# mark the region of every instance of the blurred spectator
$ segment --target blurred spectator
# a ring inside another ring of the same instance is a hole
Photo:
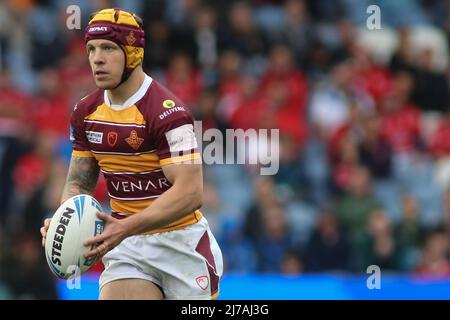
[[[436,111],[446,111],[450,97],[448,88],[449,86],[448,80],[443,72],[438,72],[433,69],[433,57],[434,53],[433,49],[429,48],[423,50],[413,71],[414,80],[415,84],[412,99],[422,110],[429,111],[429,110]]]
[[[348,61],[339,64],[334,67],[330,76],[325,82],[320,84],[313,93],[309,107],[309,114],[312,125],[318,126],[319,130],[323,132],[328,139],[342,126],[349,120],[350,110],[350,105],[353,105],[363,113],[373,112],[373,101],[366,93],[354,85],[354,72],[353,65]]]
[[[220,97],[225,96],[229,94],[236,94],[239,90],[239,81],[242,69],[242,60],[240,55],[237,51],[233,50],[225,50],[220,55],[217,67],[219,80],[218,83],[218,90]]]
[[[279,128],[282,134],[290,135],[298,145],[302,145],[306,138],[306,104],[308,93],[307,82],[302,72],[296,68],[291,49],[283,45],[273,46],[270,52],[270,62],[268,70],[263,76],[261,82],[260,89],[263,94],[266,103],[264,115],[264,123],[263,127],[274,128]]]
[[[95,87],[90,66],[86,63],[87,59],[87,54],[85,46],[84,39],[80,37],[73,37],[66,47],[66,54],[62,59],[58,71],[58,90],[66,95],[71,108],[82,98],[89,94]],[[46,71],[42,75],[47,76]],[[50,78],[56,76],[56,74],[50,77]]]
[[[15,240],[10,242],[15,244],[8,253],[10,254],[5,264],[4,279],[11,290],[13,299],[37,300],[35,299],[53,300],[57,299],[56,283],[52,274],[48,267],[40,246],[40,241],[30,235],[24,234],[17,234]]]
[[[222,119],[218,117],[217,118],[218,98],[217,94],[215,90],[203,90],[199,98],[197,107],[193,111],[196,119],[202,121],[202,126],[203,134],[207,129],[213,128],[222,129],[225,134],[225,126]]]
[[[374,114],[365,120],[365,126],[363,129],[363,137],[359,147],[359,155],[361,164],[367,167],[370,171],[373,178],[373,194],[386,210],[390,217],[395,223],[400,217],[400,206],[399,204],[400,188],[394,178],[393,169],[393,159],[391,146],[382,135],[380,130],[381,120],[379,114]]]
[[[420,262],[413,272],[417,275],[432,277],[448,277],[450,274],[450,262],[448,258],[448,238],[443,230],[438,229],[431,232],[427,235],[425,241]]]
[[[198,62],[200,67],[203,71],[203,75],[205,79],[206,86],[209,87],[213,86],[217,80],[216,77],[215,67],[218,59],[218,28],[216,12],[213,7],[203,6],[199,8],[199,9],[196,15],[195,31],[194,35],[197,51],[196,49],[197,54],[196,59]]]
[[[151,1],[146,1],[142,2],[141,7],[142,5],[142,13],[141,17],[143,18],[144,24],[145,24],[158,19],[167,20],[168,19],[164,19],[165,11],[168,10],[168,2],[170,1],[164,0],[153,0]]]
[[[331,212],[323,212],[320,217],[316,227],[304,251],[305,267],[305,271],[312,272],[348,271],[350,266],[350,247],[346,233],[340,225],[336,216]]]
[[[271,43],[282,43],[289,47],[293,52],[295,59],[299,66],[307,66],[306,57],[311,48],[315,36],[314,29],[307,10],[306,5],[304,0],[287,0],[283,6],[286,16],[282,23],[281,27],[268,30]]]
[[[387,271],[395,271],[399,268],[398,245],[395,238],[392,222],[389,217],[383,209],[376,209],[371,212],[367,222],[366,232],[358,242],[353,243],[353,247],[356,252],[354,256],[356,259],[356,271],[364,272],[369,265],[376,265],[380,267],[380,269]]]
[[[450,187],[450,117],[450,109],[438,120],[437,127],[432,134],[429,140],[429,147],[430,151],[434,158],[435,164],[434,174],[436,181],[442,189],[446,189]]]
[[[8,211],[13,189],[12,186],[12,172],[17,160],[24,151],[24,148],[20,141],[26,138],[26,130],[25,121],[28,104],[28,96],[14,87],[9,69],[0,70],[0,225],[6,222],[6,212]]]
[[[327,80],[329,70],[330,70],[334,61],[332,53],[321,42],[316,40],[310,44],[311,47],[307,54],[307,64],[302,66],[305,72],[312,83],[319,83]]]
[[[159,19],[153,19],[146,26],[145,58],[143,64],[144,69],[156,77],[162,73],[163,69],[167,68],[170,55],[172,50],[171,31],[167,23]]]
[[[203,79],[201,73],[196,68],[190,56],[184,52],[179,52],[172,55],[169,63],[168,70],[165,76],[165,82],[172,91],[190,108],[195,109],[200,93],[203,88]]]
[[[361,166],[357,166],[351,173],[349,186],[347,193],[340,197],[337,203],[336,210],[339,219],[343,225],[349,232],[350,241],[353,241],[362,235],[368,223],[370,214],[376,209],[380,207],[379,203],[373,196],[371,192],[371,176],[369,170]]]
[[[268,176],[260,176],[255,179],[253,188],[255,193],[255,198],[253,204],[246,213],[244,222],[243,226],[244,234],[249,237],[252,241],[256,242],[259,236],[263,231],[263,224],[262,219],[263,213],[266,208],[276,206],[278,202],[277,201],[276,191],[272,177]]]
[[[450,139],[447,137],[450,137],[450,108],[448,108],[447,111],[440,120],[437,128],[434,132],[430,140],[430,150],[434,156],[438,159],[446,158],[450,157]]]
[[[372,175],[375,179],[383,179],[390,178],[392,174],[392,166],[391,148],[385,139],[381,134],[380,129],[380,118],[378,115],[374,115],[368,118],[365,124],[363,141],[361,143],[359,147],[359,152],[361,163],[369,168]]]
[[[8,51],[9,43],[10,41],[8,33],[8,28],[12,23],[12,18],[9,13],[9,9],[6,3],[3,1],[0,5],[0,70],[6,66],[6,54]]]
[[[443,210],[442,219],[440,224],[445,228],[448,230],[450,230],[450,187],[444,190],[446,191],[443,194],[443,206],[442,204]]]
[[[394,154],[408,153],[422,146],[421,132],[420,111],[417,106],[410,102],[410,96],[413,85],[413,80],[409,74],[405,72],[400,72],[395,75],[393,87],[391,93],[382,100],[381,107],[382,116],[380,129],[383,136],[390,145]]]
[[[380,103],[391,88],[392,84],[392,74],[386,67],[375,64],[368,48],[366,48],[361,45],[353,45],[351,48],[351,59],[354,69],[354,82],[357,87],[361,89],[372,98],[377,105]]]
[[[192,31],[195,21],[195,14],[198,10],[200,6],[201,2],[200,0],[168,0],[166,5],[165,20],[169,22],[171,26],[178,30]]]
[[[304,190],[308,198],[314,205],[326,205],[330,198],[330,170],[331,172],[330,164],[330,160],[328,156],[328,147],[322,133],[315,126],[310,129],[310,134],[305,146],[301,153],[301,165],[303,176],[305,180],[305,185]]]
[[[296,144],[292,137],[285,135],[280,135],[279,146],[279,172],[275,175],[274,180],[279,190],[280,188],[284,194],[279,195],[281,199],[288,199],[290,200],[300,198],[302,193],[301,188],[302,177],[300,165],[300,153]]]
[[[343,17],[345,13],[344,10],[344,1],[340,0],[333,1],[321,0],[307,0],[309,10],[316,21],[323,22],[333,22],[338,20]]]
[[[335,159],[334,163],[335,163],[332,173],[333,182],[334,186],[338,192],[342,193],[348,191],[352,182],[354,172],[358,169],[359,161],[359,156],[358,152],[357,145],[354,140],[350,138],[346,138],[340,141],[338,152]]]
[[[243,235],[242,229],[233,219],[226,219],[222,225],[222,230],[219,230],[219,238],[218,242],[222,250],[224,261],[224,271],[231,273],[248,273],[257,271],[257,257],[254,245],[244,233]]]
[[[56,69],[51,68],[40,71],[40,86],[38,94],[33,97],[33,103],[28,111],[37,129],[54,135],[63,139],[66,139],[69,131],[69,118],[72,107],[70,97],[62,88],[60,76]],[[58,121],[54,121],[55,117]]]
[[[37,136],[36,143],[33,150],[23,155],[19,160],[13,172],[13,178],[15,189],[13,200],[14,205],[11,209],[14,214],[11,218],[10,227],[17,232],[23,231],[32,233],[40,228],[42,222],[48,213],[59,206],[59,201],[55,203],[55,201],[49,202],[49,196],[60,196],[62,192],[62,185],[59,184],[60,190],[54,195],[45,193],[51,185],[51,170],[58,165],[59,159],[53,157],[54,151],[56,147],[56,140],[54,136],[42,133]]]
[[[395,72],[404,71],[412,71],[413,67],[413,54],[411,46],[412,46],[410,39],[411,35],[411,28],[404,26],[406,27],[399,28],[397,33],[398,37],[398,45],[397,49],[392,56],[389,66],[391,70]]]
[[[258,271],[263,272],[281,272],[282,263],[285,252],[291,248],[292,242],[282,207],[277,205],[273,205],[263,209],[262,214],[262,227],[256,242],[256,250],[258,258]]]
[[[31,49],[31,64],[34,69],[39,71],[45,68],[52,66],[62,58],[64,50],[64,45],[59,33],[58,32],[58,24],[56,11],[49,5],[47,1],[38,1],[35,6],[32,7],[27,17],[27,27],[30,38]]]
[[[262,66],[262,61],[267,50],[268,45],[263,33],[258,29],[254,19],[250,5],[244,1],[237,1],[232,3],[228,13],[227,28],[221,34],[219,50],[231,49],[235,50],[246,60],[249,71],[255,74],[261,73],[263,65]]]
[[[239,128],[245,130],[253,128],[254,129],[261,128],[263,116],[265,109],[264,101],[258,89],[258,81],[253,76],[246,74],[242,74],[238,80],[238,87],[237,91],[226,95],[222,98],[219,104],[219,117],[223,119],[227,125],[234,129],[238,129]]]
[[[304,269],[304,263],[301,258],[295,251],[291,250],[287,250],[284,254],[282,258],[281,267],[281,273],[285,275],[297,276],[302,273],[303,273]]]
[[[411,195],[404,195],[401,200],[402,212],[401,221],[395,226],[395,235],[397,240],[400,260],[400,265],[401,270],[408,271],[412,270],[416,266],[419,261],[420,247],[423,242],[424,230],[419,220],[420,212],[420,206],[416,199]]]

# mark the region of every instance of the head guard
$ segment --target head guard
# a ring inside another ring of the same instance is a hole
[[[115,42],[123,51],[125,55],[125,63],[124,70],[121,81],[118,86],[127,80],[135,68],[142,63],[144,54],[145,36],[141,20],[135,14],[118,8],[112,9],[105,9],[91,15],[91,18],[85,31],[85,43],[94,39],[105,39]]]

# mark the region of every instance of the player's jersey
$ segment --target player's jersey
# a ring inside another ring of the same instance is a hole
[[[194,120],[190,112],[177,97],[156,81],[146,75],[143,83],[139,90],[121,106],[111,105],[106,91],[99,89],[81,100],[75,107],[71,119],[71,140],[73,144],[73,157],[95,157],[102,173],[106,179],[111,208],[116,215],[129,215],[139,212],[147,207],[164,192],[170,188],[171,184],[162,172],[162,166],[187,160],[194,160],[200,158],[194,133]],[[202,215],[198,210],[181,219],[151,233],[178,229],[197,222],[201,219]]]

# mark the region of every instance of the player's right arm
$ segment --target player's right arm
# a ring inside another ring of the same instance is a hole
[[[72,155],[66,181],[61,199],[61,204],[73,196],[81,194],[86,194],[93,195],[99,176],[99,167],[95,157],[79,157]],[[46,235],[51,221],[50,218],[44,220],[44,225],[40,230],[42,237],[42,244],[44,247]]]
[[[93,156],[90,150],[88,142],[86,138],[83,118],[84,120],[84,112],[76,106],[71,116],[70,123],[70,137],[73,147],[72,155],[65,184],[61,198],[61,204],[71,197],[80,194],[86,194],[93,195],[98,180],[99,172],[99,167],[97,161]],[[51,219],[46,219],[43,226],[40,230],[42,237],[42,244],[44,245],[47,232]]]
[[[98,180],[99,174],[99,167],[97,162],[94,157],[79,157],[72,155],[65,185],[61,199],[61,204],[70,198],[76,195],[81,194],[86,194],[93,195]]]

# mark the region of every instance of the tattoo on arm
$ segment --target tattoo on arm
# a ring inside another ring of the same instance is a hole
[[[92,195],[95,190],[97,184],[99,173],[99,167],[97,162],[95,158],[76,157],[72,157],[68,172],[67,177],[61,201],[61,203],[73,196],[80,194],[87,194]]]

